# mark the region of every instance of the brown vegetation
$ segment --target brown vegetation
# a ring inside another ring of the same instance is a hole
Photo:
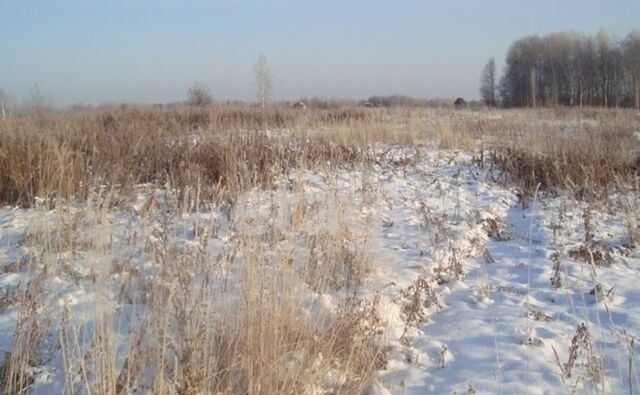
[[[633,180],[640,170],[639,143],[634,133],[640,121],[632,111],[612,111],[556,109],[529,111],[501,111],[498,118],[487,116],[494,113],[417,109],[367,109],[351,107],[301,112],[286,108],[275,108],[264,111],[256,108],[235,107],[171,108],[122,107],[114,109],[54,111],[13,115],[0,123],[0,202],[30,206],[39,198],[51,206],[59,199],[85,200],[90,192],[106,188],[124,196],[137,184],[150,182],[171,185],[189,202],[196,190],[207,197],[216,185],[235,191],[255,185],[269,186],[275,177],[293,168],[329,163],[334,164],[372,160],[370,148],[376,141],[410,144],[418,140],[432,140],[442,147],[475,151],[483,163],[488,161],[505,176],[526,190],[564,188],[573,188],[579,196],[595,189],[613,187],[620,179]]]
[[[319,110],[303,116],[290,109],[259,110],[252,108],[186,108],[168,109],[124,107],[120,109],[61,111],[11,116],[0,124],[0,202],[30,206],[39,197],[51,205],[58,199],[86,199],[90,192],[99,188],[108,188],[124,195],[136,184],[152,182],[170,185],[182,193],[188,193],[199,187],[204,194],[213,186],[220,184],[231,190],[258,184],[268,186],[275,176],[294,167],[329,161],[337,162],[362,160],[366,155],[365,147],[346,143],[378,131],[383,114],[359,109]],[[334,132],[310,133],[331,125]],[[341,136],[333,135],[337,129],[341,131]]]
[[[22,240],[31,255],[8,270],[27,271],[32,281],[4,296],[6,307],[17,309],[17,321],[13,347],[0,369],[0,385],[7,394],[24,391],[31,383],[32,372],[47,345],[62,353],[66,389],[100,393],[124,393],[144,389],[159,393],[363,393],[388,359],[378,297],[366,299],[353,297],[370,272],[372,257],[363,229],[373,229],[373,224],[340,222],[332,232],[322,229],[317,221],[358,203],[337,199],[314,204],[291,182],[300,199],[269,207],[265,218],[253,212],[250,219],[237,217],[240,192],[256,187],[273,188],[281,177],[296,168],[350,166],[360,163],[378,165],[383,159],[402,169],[406,159],[380,157],[393,145],[434,144],[443,149],[462,150],[495,181],[519,187],[525,196],[540,188],[551,193],[566,188],[585,200],[611,188],[638,188],[637,132],[640,121],[635,112],[564,109],[483,111],[416,109],[369,109],[350,107],[296,111],[292,108],[202,107],[131,107],[14,113],[0,124],[0,202],[28,206],[43,201],[56,209],[46,224],[35,224]],[[428,317],[427,308],[441,308],[437,285],[464,278],[464,251],[450,242],[430,277],[420,277],[400,294],[406,326],[401,341],[409,342],[408,331]],[[44,287],[41,280],[49,275],[104,296],[112,292],[114,300],[95,298],[89,324],[77,320],[68,306],[51,306],[51,290]],[[343,296],[329,316],[307,317],[301,294],[321,295],[331,290]],[[185,212],[205,208],[226,214],[224,219],[199,219],[180,241],[176,229]],[[588,333],[579,327],[562,373],[569,378],[583,350],[591,352]],[[113,206],[134,215],[140,226],[117,235],[112,227]],[[422,204],[425,228],[433,229],[435,245],[447,239],[447,227]],[[585,211],[585,250],[577,253],[598,265],[592,220]],[[115,345],[121,333],[109,323],[135,306],[146,313],[131,316],[125,344]],[[501,222],[488,217],[480,226],[493,240],[506,240]],[[226,220],[231,233],[214,255],[208,247],[222,241],[215,234]],[[561,287],[559,254],[554,261],[553,287]],[[97,262],[89,272],[76,265],[81,258]],[[127,348],[125,361],[115,361],[118,346]],[[482,285],[475,291],[479,298],[486,297],[489,287]],[[447,349],[443,346],[438,366],[444,366]],[[242,226],[265,231],[242,233]],[[494,261],[484,248],[484,262]],[[386,143],[385,150],[374,150],[378,143]],[[84,205],[65,205],[69,202],[85,201]],[[369,193],[376,185],[363,186]],[[361,207],[349,207],[362,214]]]

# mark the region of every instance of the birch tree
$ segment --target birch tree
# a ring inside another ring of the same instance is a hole
[[[41,112],[52,107],[53,105],[53,99],[49,93],[44,93],[39,87],[39,86],[36,82],[29,93],[29,96],[26,103],[27,108],[29,108],[33,111],[37,112]]]
[[[504,106],[521,106],[594,105],[608,107],[633,107],[640,108],[640,30],[634,31],[621,41],[604,30],[593,36],[587,36],[573,32],[561,32],[549,34],[543,37],[530,36],[515,40],[507,52],[504,73],[498,88]]]
[[[628,35],[624,41],[623,45],[625,66],[631,75],[634,100],[634,106],[638,109],[640,109],[640,30],[635,30]]]
[[[272,77],[267,61],[266,57],[262,54],[260,54],[254,68],[255,78],[256,83],[257,87],[257,95],[262,108],[264,109],[271,96],[272,84]]]
[[[0,114],[3,120],[5,120],[8,103],[8,96],[5,91],[1,88],[0,89]]]
[[[496,98],[496,70],[495,61],[493,57],[489,59],[482,72],[481,81],[480,92],[483,100],[486,105],[490,107],[494,107],[497,103]]]

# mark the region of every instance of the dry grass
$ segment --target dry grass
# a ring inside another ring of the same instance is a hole
[[[291,394],[320,392],[361,394],[386,362],[386,350],[377,299],[343,298],[333,316],[321,321],[307,316],[299,296],[318,289],[352,290],[367,273],[361,253],[353,249],[356,232],[343,223],[335,232],[319,235],[314,247],[302,243],[301,248],[321,248],[329,268],[321,270],[304,260],[292,265],[289,250],[275,255],[276,246],[286,242],[295,249],[302,228],[316,220],[320,206],[311,206],[297,215],[299,223],[286,219],[274,230],[268,216],[251,222],[264,232],[243,233],[237,217],[230,213],[230,228],[238,230],[225,248],[214,254],[206,247],[216,239],[217,221],[195,223],[188,243],[181,243],[177,230],[183,210],[177,195],[166,194],[165,198],[150,198],[140,211],[142,228],[122,237],[112,226],[113,219],[109,196],[92,197],[82,209],[69,213],[67,207],[57,207],[53,218],[43,219],[25,239],[25,246],[36,251],[26,271],[37,281],[47,274],[57,276],[60,282],[84,289],[95,295],[88,303],[90,313],[80,313],[70,304],[60,305],[52,295],[56,290],[43,288],[35,283],[27,284],[14,303],[19,314],[13,348],[2,367],[0,389],[6,393],[18,393],[28,388],[42,358],[60,353],[66,393],[124,394],[145,389],[157,393],[212,393]],[[43,319],[45,310],[55,312],[56,322]],[[129,253],[141,257],[142,261],[127,259]]]
[[[85,200],[91,192],[102,186],[126,196],[137,183],[153,182],[172,185],[188,202],[196,192],[209,196],[212,189],[223,185],[230,191],[242,190],[255,185],[270,187],[274,177],[293,168],[329,163],[335,164],[371,160],[370,147],[378,141],[410,146],[416,141],[432,140],[442,148],[476,151],[482,162],[488,161],[512,182],[531,192],[540,184],[542,189],[571,188],[579,195],[587,197],[593,190],[612,188],[621,179],[627,181],[637,176],[640,168],[639,143],[634,133],[639,127],[640,121],[634,112],[621,110],[571,109],[483,112],[416,109],[377,109],[345,108],[303,111],[286,108],[263,110],[245,107],[184,107],[169,108],[123,107],[13,115],[0,124],[0,202],[30,206],[39,198],[50,205],[61,199]]]
[[[572,110],[560,109],[556,110],[502,112],[503,118],[489,121],[472,121],[470,126],[459,129],[480,130],[485,135],[484,156],[489,158],[492,166],[500,170],[508,183],[514,183],[530,196],[536,188],[552,192],[564,189],[571,190],[579,199],[590,199],[603,196],[609,191],[615,188],[620,180],[627,186],[636,186],[640,169],[640,141],[634,133],[640,129],[640,117],[633,111]]]
[[[41,290],[42,276],[37,276],[16,295],[17,316],[12,349],[5,357],[4,363],[0,367],[0,388],[6,394],[23,393],[32,381],[31,368],[38,365],[42,346],[49,328],[49,319],[43,316],[42,303],[39,294]]]
[[[636,133],[640,132],[640,117],[634,110],[615,110],[567,108],[521,110],[523,109],[484,111],[434,111],[423,124],[427,124],[424,135],[433,140],[442,148],[475,152],[477,163],[498,171],[495,177],[508,183],[518,185],[525,194],[532,194],[536,188],[552,192],[562,189],[572,190],[577,197],[588,199],[614,188],[619,181],[637,187],[640,170],[640,141]]]
[[[18,114],[0,123],[0,202],[30,206],[39,198],[51,206],[58,200],[86,200],[90,193],[101,187],[117,191],[120,196],[127,196],[136,184],[152,182],[170,185],[182,194],[194,194],[195,189],[204,194],[221,185],[234,192],[256,185],[269,187],[274,177],[296,167],[329,162],[333,164],[366,160],[368,156],[367,146],[376,141],[411,143],[411,131],[393,126],[382,111],[355,109],[318,110],[303,112],[286,109],[263,110],[227,107],[158,109],[158,108],[124,108],[118,109],[62,111],[34,114]]]
[[[41,357],[58,349],[64,371],[65,391],[108,394],[147,390],[157,393],[241,393],[245,394],[362,393],[386,363],[387,355],[377,297],[366,300],[352,296],[368,275],[371,258],[362,229],[372,228],[370,223],[353,224],[339,221],[334,231],[319,230],[318,219],[350,209],[362,210],[337,200],[307,201],[301,188],[290,187],[299,199],[283,209],[289,214],[240,220],[233,212],[243,191],[275,188],[279,179],[298,168],[317,168],[379,163],[381,154],[373,149],[379,143],[407,146],[427,142],[445,149],[465,149],[498,180],[517,185],[528,195],[539,186],[549,192],[566,188],[585,199],[612,188],[638,188],[638,117],[630,111],[575,110],[546,110],[481,112],[399,109],[392,110],[347,108],[302,111],[285,108],[261,109],[236,107],[174,108],[125,107],[12,115],[0,124],[0,203],[27,206],[43,203],[58,215],[24,237],[24,244],[36,252],[15,271],[27,271],[32,281],[11,294],[11,307],[18,312],[13,348],[2,366],[0,388],[6,393],[24,392]],[[464,279],[464,252],[449,244],[431,278],[420,278],[403,293],[407,329],[427,318],[426,308],[441,306],[434,288],[440,283]],[[95,293],[88,317],[79,315],[72,305],[52,306],[52,290],[44,289],[41,279],[48,275]],[[222,225],[215,220],[196,221],[190,229],[177,229],[184,213],[201,211],[226,213],[230,235],[224,248],[212,255],[210,247]],[[343,297],[331,317],[309,317],[301,296],[332,291]],[[111,229],[114,209],[134,215],[140,226],[122,237]],[[447,239],[447,226],[423,204],[423,226],[434,229],[434,246]],[[579,327],[564,374],[568,377],[578,354],[589,342]],[[484,232],[495,240],[504,240],[502,225],[492,218],[483,223]],[[552,284],[561,287],[559,259]],[[589,221],[585,218],[585,245],[594,245],[588,235]],[[137,194],[145,194],[145,204],[133,205]],[[89,271],[77,263],[84,259],[93,263]],[[635,222],[629,222],[630,241],[634,240]],[[121,320],[129,323],[124,329],[112,324]],[[57,308],[54,323],[46,313]],[[494,260],[486,249],[485,262]],[[272,218],[286,219],[274,225]]]

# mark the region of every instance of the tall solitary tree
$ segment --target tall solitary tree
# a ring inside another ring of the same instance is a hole
[[[36,112],[40,112],[48,109],[53,107],[53,100],[50,94],[42,91],[37,83],[35,83],[29,92],[29,96],[26,101],[26,107]]]
[[[254,68],[255,77],[257,88],[257,95],[263,109],[265,108],[266,104],[271,97],[272,83],[272,78],[270,70],[267,61],[266,57],[262,54],[260,54]]]
[[[485,66],[482,72],[481,79],[480,90],[481,96],[484,102],[488,106],[493,107],[497,105],[496,94],[497,85],[496,82],[496,70],[495,61],[493,57],[491,57]]]
[[[5,119],[6,113],[6,109],[8,105],[8,96],[2,88],[0,86],[0,114],[3,120]]]

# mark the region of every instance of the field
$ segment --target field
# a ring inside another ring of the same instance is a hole
[[[516,110],[339,107],[331,109],[260,108],[223,106],[123,107],[16,112],[0,122],[0,388],[4,393],[181,394],[256,394],[639,393],[640,273],[640,114],[634,110],[559,108]]]

